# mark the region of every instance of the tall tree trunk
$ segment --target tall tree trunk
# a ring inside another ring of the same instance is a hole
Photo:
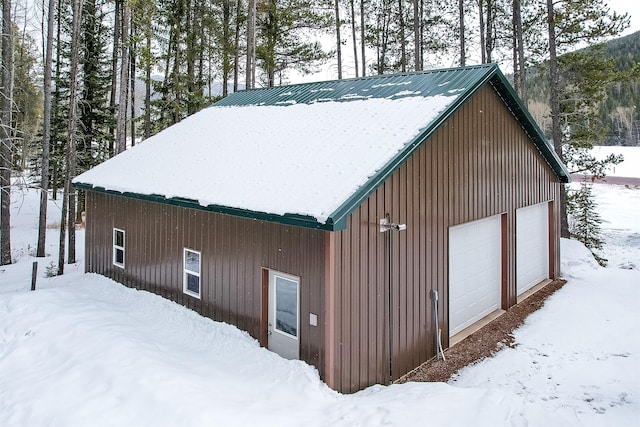
[[[526,67],[524,55],[523,33],[521,11],[521,0],[513,0],[513,21],[514,33],[513,37],[514,41],[514,80],[516,91],[520,96],[526,105],[527,101]]]
[[[59,241],[58,262],[57,275],[61,275],[64,274],[65,241],[66,233],[68,209],[68,195],[67,191],[68,189],[66,183],[63,190],[63,194],[61,210],[61,217],[60,228]]]
[[[256,54],[255,50],[256,44],[255,37],[256,39],[256,0],[249,0],[248,6],[247,25],[247,45],[246,78],[246,89],[253,89],[255,82],[255,66]]]
[[[151,34],[149,33],[146,38],[146,47],[147,55],[149,55],[148,62],[145,66],[145,97],[144,134],[144,139],[150,138],[151,134],[151,89],[152,85],[151,76],[151,68],[152,70],[151,61]]]
[[[78,76],[80,41],[80,29],[83,4],[83,0],[74,0],[72,46],[70,93],[69,116],[69,135],[66,156],[67,170],[65,184],[65,191],[68,195],[68,263],[72,264],[76,262],[75,257],[75,241],[76,201],[75,192],[71,184],[72,180],[75,176],[76,172],[76,161],[77,127],[78,118],[77,109]]]
[[[61,2],[57,2],[56,7],[56,50],[55,73],[53,81],[60,81],[61,77],[61,51],[62,49],[60,45],[61,35],[61,22],[62,6]],[[53,115],[52,122],[57,124],[63,120],[60,116],[61,92],[60,85],[55,85],[55,87],[52,102],[52,110]],[[51,168],[51,175],[52,199],[57,201],[59,177],[63,169],[62,165],[57,164],[57,158],[54,162],[54,167]],[[58,143],[59,135],[55,135],[57,136],[55,143],[51,147],[50,157],[57,157],[59,148]]]
[[[359,77],[359,69],[358,54],[356,34],[355,9],[355,5],[354,7],[355,0],[350,0],[351,27],[352,38],[353,44],[354,64],[355,68],[355,78]]]
[[[128,89],[129,55],[128,51],[129,45],[129,40],[125,40],[125,36],[129,33],[128,25],[129,25],[131,9],[128,0],[124,0],[122,7],[123,11],[121,33],[122,31],[121,56],[121,61],[119,97],[116,132],[116,154],[120,153],[126,150],[126,133]]]
[[[336,31],[336,45],[337,61],[337,65],[338,79],[341,80],[342,78],[342,43],[340,31],[341,23],[340,19],[339,6],[339,0],[334,0],[335,19]]]
[[[460,66],[466,66],[466,57],[465,34],[464,11],[464,0],[458,0],[459,17],[459,21],[460,43]]]
[[[493,0],[486,0],[487,11],[486,28],[485,26],[486,33],[485,40],[485,44],[484,48],[486,52],[486,62],[491,64],[492,60],[492,56],[494,41],[494,37],[493,32],[495,15],[494,17],[494,7]]]
[[[118,76],[118,52],[120,48],[121,24],[121,16],[122,0],[115,0],[114,15],[114,27],[111,70],[111,89],[110,94],[109,109],[112,113],[116,113],[116,100]],[[113,140],[109,140],[109,157],[113,156],[114,152],[114,147]],[[111,126],[110,133],[111,136],[115,136],[115,130]]]
[[[238,91],[239,80],[240,46],[240,41],[241,19],[240,19],[242,7],[242,0],[237,0],[236,5],[235,25],[234,46],[234,52],[233,89],[234,93]]]
[[[132,146],[135,145],[136,132],[135,121],[135,106],[136,94],[135,90],[136,76],[136,55],[137,45],[135,41],[136,29],[133,14],[131,14],[131,28],[130,32],[131,48],[129,49],[130,67],[130,79],[129,77],[130,85],[130,131]]]
[[[228,88],[229,76],[231,69],[231,61],[230,42],[231,20],[231,0],[223,0],[222,7],[223,5],[223,36],[222,47],[223,51],[222,66],[222,96],[225,97],[228,95]]]
[[[51,98],[52,76],[53,37],[55,22],[55,16],[56,0],[49,0],[47,20],[47,33],[45,53],[43,92],[44,90],[43,115],[43,144],[42,155],[40,201],[39,218],[38,237],[36,257],[45,257],[47,208],[49,181],[49,166],[51,135]]]
[[[399,25],[401,49],[401,70],[403,73],[406,72],[406,67],[407,63],[406,56],[406,45],[405,24],[404,15],[403,0],[398,0],[398,9]]]
[[[13,53],[12,21],[11,16],[12,11],[11,0],[3,0],[2,33],[2,73],[0,94],[2,98],[2,107],[0,129],[0,265],[7,265],[12,263],[11,256],[10,227],[10,203],[12,159],[11,122],[12,115]]]
[[[419,0],[413,0],[413,21],[414,43],[414,71],[421,71],[421,45],[420,26],[421,18],[420,20]]]
[[[562,149],[562,131],[560,113],[559,90],[559,78],[557,54],[555,15],[553,0],[547,0],[547,16],[549,48],[549,79],[550,101],[552,125],[552,136],[554,148],[560,159],[564,160]],[[560,202],[561,222],[561,236],[568,238],[570,235],[568,224],[566,204],[566,190],[564,185],[561,185],[561,198]]]
[[[362,77],[366,76],[366,40],[365,35],[366,37],[365,12],[365,0],[360,0],[360,18],[361,52],[361,63]]]
[[[479,21],[480,31],[480,39],[481,63],[483,64],[487,63],[485,51],[484,47],[486,42],[485,39],[485,31],[484,8],[484,4],[483,0],[478,0]]]

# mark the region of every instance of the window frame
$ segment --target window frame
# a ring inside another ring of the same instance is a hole
[[[202,263],[202,257],[201,252],[196,250],[184,247],[183,250],[183,293],[184,293],[198,299],[201,299],[202,287],[201,273]],[[191,270],[187,268],[187,252],[193,253],[198,255],[198,272]],[[188,275],[190,275],[198,278],[198,292],[196,293],[188,289]]]
[[[126,232],[125,230],[114,227],[112,237],[112,264],[117,267],[123,269],[125,268],[126,246]],[[122,233],[122,245],[117,245],[117,241],[116,237],[117,233]],[[122,251],[122,263],[118,263],[116,255],[118,251]]]

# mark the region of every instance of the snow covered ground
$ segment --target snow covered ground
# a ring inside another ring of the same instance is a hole
[[[48,258],[40,260],[38,290],[29,292],[31,268],[37,233],[38,196],[33,190],[15,188],[12,208],[13,265],[0,267],[0,426],[378,426],[634,426],[640,420],[640,188],[598,184],[593,188],[600,205],[609,267],[599,267],[584,247],[573,241],[562,241],[562,271],[568,282],[514,334],[517,345],[462,371],[451,383],[413,383],[389,386],[374,386],[353,395],[340,395],[322,384],[315,369],[299,361],[288,361],[258,346],[253,338],[231,326],[213,321],[153,294],[127,288],[103,277],[82,272],[84,231],[78,231],[78,264],[66,267],[64,276],[45,279],[45,267],[55,261],[60,211],[53,201],[49,206]]]

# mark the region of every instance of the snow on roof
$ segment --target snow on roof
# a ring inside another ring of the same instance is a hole
[[[199,112],[77,177],[73,182],[118,192],[190,199],[205,207],[214,205],[279,215],[292,214],[315,217],[319,223],[325,223],[328,217],[360,187],[388,162],[457,99],[457,95],[436,95],[428,97],[376,98],[280,106],[212,106]]]

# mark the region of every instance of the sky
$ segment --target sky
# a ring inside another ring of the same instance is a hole
[[[612,10],[621,13],[628,13],[631,19],[629,28],[623,32],[623,35],[627,35],[639,30],[640,30],[640,1],[636,0],[609,0],[609,4]]]

